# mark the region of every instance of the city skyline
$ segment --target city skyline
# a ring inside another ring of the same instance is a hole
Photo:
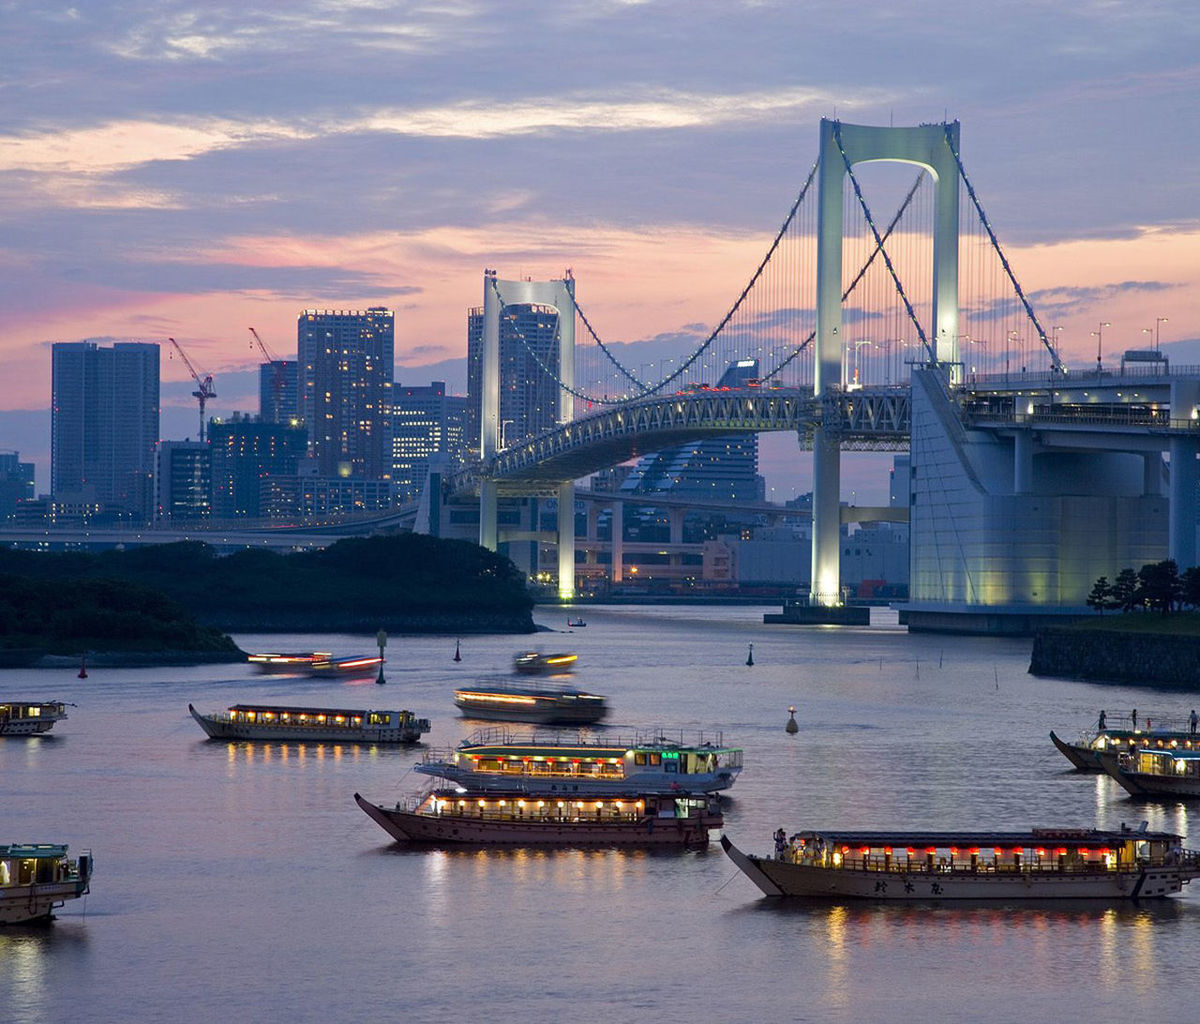
[[[9,316],[0,356],[9,385],[0,403],[0,446],[45,459],[13,431],[48,407],[51,342],[179,339],[198,366],[220,383],[214,414],[255,409],[259,352],[250,344],[249,324],[285,359],[294,315],[303,307],[396,309],[397,382],[459,386],[445,364],[465,359],[462,311],[478,303],[481,268],[548,280],[573,267],[581,303],[607,340],[687,345],[717,322],[761,255],[816,155],[819,116],[883,125],[960,119],[964,161],[1017,273],[1074,364],[1088,361],[1099,321],[1112,352],[1144,343],[1154,329],[1173,362],[1200,362],[1200,232],[1194,210],[1198,17],[1190,4],[1015,4],[1001,16],[935,0],[902,17],[891,7],[833,5],[632,3],[535,5],[517,14],[467,2],[443,6],[303,3],[258,5],[254,11],[203,10],[171,2],[56,10],[21,3],[9,8],[14,48],[0,78],[14,100],[0,139],[0,185],[5,201],[1,289]],[[162,360],[164,437],[185,437],[170,424],[194,420],[192,384],[181,361]],[[784,467],[768,482],[783,489],[800,454],[781,450]],[[518,41],[538,38],[536,59]]]

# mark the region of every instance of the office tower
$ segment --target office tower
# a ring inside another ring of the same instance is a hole
[[[213,419],[209,426],[209,442],[212,452],[212,476],[213,514],[220,518],[255,518],[265,515],[263,492],[271,493],[273,486],[269,481],[296,475],[299,463],[306,457],[307,439],[304,427],[291,424],[265,422],[235,413],[229,420]]]
[[[262,422],[288,424],[300,418],[298,396],[298,363],[294,360],[274,360],[259,365],[259,418]]]
[[[419,498],[428,474],[430,457],[439,454],[448,456],[449,467],[462,463],[465,450],[465,427],[468,405],[467,397],[447,395],[445,381],[434,381],[428,386],[403,386],[397,383],[393,388],[393,479],[397,498],[402,501]]]
[[[516,304],[504,306],[499,322],[500,446],[506,447],[523,438],[551,428],[557,424],[558,385],[555,379],[559,366],[558,337],[558,313],[553,307],[536,304]],[[482,307],[468,311],[468,389],[470,421],[467,425],[467,440],[472,449],[479,445],[482,398],[482,355],[484,316]]]
[[[207,519],[212,513],[212,452],[209,444],[196,441],[161,441],[158,447],[155,482],[156,502],[156,513],[159,519],[185,520]]]
[[[668,493],[673,497],[739,502],[762,501],[764,494],[764,482],[757,473],[758,435],[753,433],[741,433],[706,439],[666,449],[640,458],[619,488],[622,494]],[[716,391],[757,386],[758,360],[748,359],[730,365],[716,386]]]
[[[394,364],[394,313],[380,306],[361,311],[307,309],[298,316],[299,405],[308,433],[309,452],[320,476],[390,481],[392,469],[391,398]]]
[[[15,517],[18,504],[31,501],[35,499],[35,464],[21,462],[18,451],[0,451],[0,521],[9,520]]]
[[[56,343],[52,347],[52,400],[51,489],[55,497],[90,495],[110,513],[145,520],[152,516],[155,451],[159,436],[159,347],[151,343],[118,343],[104,348],[93,342]]]

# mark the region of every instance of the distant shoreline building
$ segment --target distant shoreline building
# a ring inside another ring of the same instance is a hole
[[[401,501],[417,499],[426,485],[431,457],[439,455],[448,457],[443,468],[453,468],[462,463],[467,445],[466,430],[469,399],[463,396],[447,395],[445,381],[433,381],[427,386],[406,386],[396,383],[393,387],[393,481],[396,498]]]
[[[160,397],[160,353],[158,345],[145,343],[117,343],[105,348],[94,342],[65,342],[52,345],[51,491],[56,501],[87,506],[98,504],[105,515],[149,521],[154,505],[155,452],[159,437]]]

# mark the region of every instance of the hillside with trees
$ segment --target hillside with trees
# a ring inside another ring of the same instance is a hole
[[[117,588],[109,594],[109,608],[115,613],[145,608],[136,595],[154,591],[169,606],[174,605],[201,625],[232,632],[308,631],[374,632],[380,628],[400,632],[533,632],[532,603],[522,575],[508,559],[468,542],[406,534],[342,540],[322,550],[283,554],[262,550],[244,550],[221,558],[209,545],[194,541],[94,553],[52,553],[0,550],[0,574],[35,585],[49,585],[60,601],[91,600],[92,589],[119,581],[134,589]],[[0,621],[0,644],[22,632]],[[133,628],[110,622],[115,637]],[[92,616],[91,621],[103,638],[103,620]]]

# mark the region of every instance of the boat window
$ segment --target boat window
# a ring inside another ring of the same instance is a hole
[[[644,752],[636,752],[634,756],[635,765],[641,765],[643,766],[647,764],[647,754]]]
[[[661,755],[655,752],[649,754],[649,765],[659,765],[661,762]]]

